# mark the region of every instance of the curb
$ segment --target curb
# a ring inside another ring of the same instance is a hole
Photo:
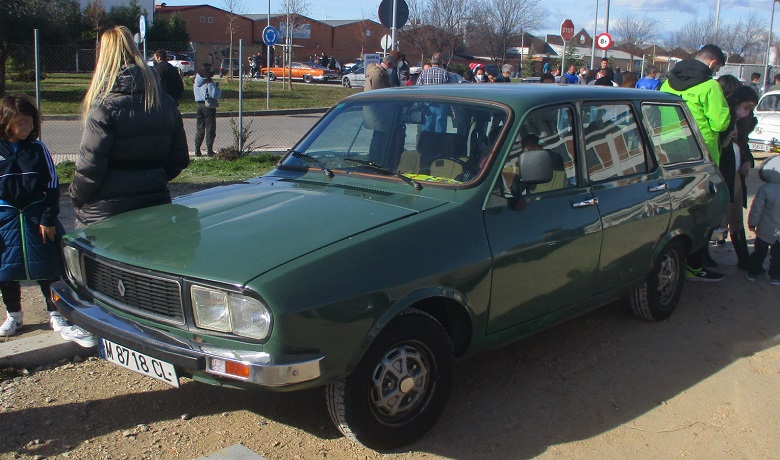
[[[243,117],[270,116],[311,114],[324,113],[328,111],[331,107],[322,107],[320,108],[280,109],[259,111],[243,111]],[[81,115],[67,114],[69,115],[49,115],[43,114],[43,120],[49,120],[72,121],[81,119]],[[218,111],[216,116],[220,118],[233,117],[238,117],[239,112],[222,112]],[[191,119],[196,118],[196,113],[187,112],[182,114],[182,118]]]
[[[77,356],[89,356],[95,354],[96,348],[84,348],[73,342],[63,340],[59,332],[48,331],[46,333],[34,335],[0,344],[0,368],[9,367],[16,367],[32,369],[41,366],[55,363],[64,359],[71,359]]]

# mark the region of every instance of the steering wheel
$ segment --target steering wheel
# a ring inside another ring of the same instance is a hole
[[[463,167],[463,172],[461,175],[463,178],[463,180],[468,180],[476,176],[479,172],[477,168],[463,160],[457,158],[451,157],[446,157],[446,159],[454,162]]]

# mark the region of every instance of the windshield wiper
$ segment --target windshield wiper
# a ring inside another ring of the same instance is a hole
[[[344,161],[352,162],[367,166],[377,171],[383,172],[394,176],[399,178],[406,183],[412,186],[417,192],[423,189],[422,185],[416,181],[404,175],[398,170],[393,170],[388,168],[369,161],[352,158],[344,158]]]
[[[292,149],[287,150],[293,157],[306,160],[311,163],[317,165],[326,176],[328,178],[334,178],[334,173],[324,165],[321,161],[314,157],[304,152],[297,151]]]

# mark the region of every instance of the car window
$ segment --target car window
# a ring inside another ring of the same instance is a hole
[[[341,103],[295,149],[316,158],[329,168],[375,174],[379,172],[350,160],[368,161],[392,171],[397,171],[416,180],[445,185],[465,183],[474,180],[484,168],[507,118],[506,110],[493,106],[483,106],[460,102],[424,101],[413,100],[405,101],[376,101]],[[283,165],[309,167],[305,160],[288,156],[283,161]]]
[[[660,164],[667,165],[692,161],[700,161],[703,157],[703,153],[696,139],[690,124],[686,118],[683,109],[677,105],[642,104],[643,117],[648,126],[648,130],[650,134],[650,141]]]
[[[510,152],[503,165],[500,180],[499,188],[509,192],[514,196],[530,194],[536,194],[576,186],[577,182],[576,165],[576,146],[573,133],[573,112],[570,106],[555,106],[537,109],[528,114],[523,122]],[[553,177],[549,182],[538,184],[527,184],[523,182],[520,167],[520,159],[524,152],[537,150],[546,151],[552,160],[553,170]]]
[[[780,111],[780,94],[775,95],[768,95],[762,98],[759,102],[758,106],[756,107],[756,111]]]
[[[589,178],[595,182],[644,173],[650,169],[647,163],[647,157],[638,124],[633,111],[628,104],[583,104],[582,111],[586,161]]]

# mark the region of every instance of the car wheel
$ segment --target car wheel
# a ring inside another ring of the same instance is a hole
[[[304,75],[303,77],[303,81],[306,83],[312,83],[313,79],[311,75]]]
[[[344,77],[342,81],[344,87],[349,88],[351,88],[351,82],[349,78],[348,77]]]
[[[667,246],[657,260],[647,279],[643,285],[633,290],[630,297],[630,301],[633,312],[639,318],[652,321],[659,321],[668,317],[674,310],[681,296],[685,273],[685,252],[680,242],[672,241]]]
[[[359,364],[347,378],[326,387],[326,399],[331,418],[344,435],[373,449],[388,450],[410,443],[422,436],[435,422],[443,411],[449,398],[454,378],[454,356],[452,344],[448,335],[441,324],[431,316],[421,311],[412,309],[404,312],[389,323],[377,337]]]
[[[269,71],[268,76],[269,81],[275,81],[276,79],[276,77],[274,73]]]

